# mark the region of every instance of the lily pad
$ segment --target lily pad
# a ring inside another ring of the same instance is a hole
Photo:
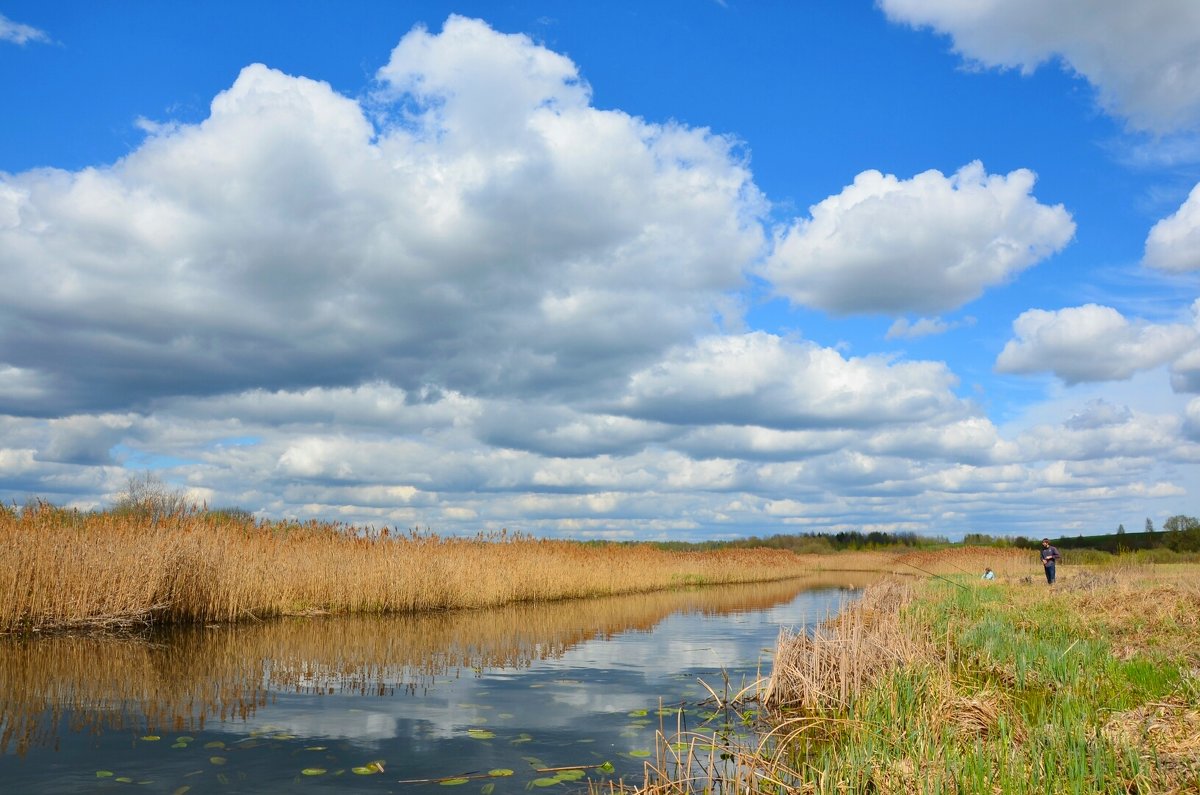
[[[213,741],[205,744],[203,748],[210,749],[220,749],[225,747],[225,743],[220,741]]]
[[[384,772],[384,764],[382,760],[377,760],[362,766],[357,766],[352,768],[352,772],[359,775],[369,775]]]
[[[651,755],[649,750],[639,749],[635,750],[631,750],[628,755],[635,758],[646,758]]]
[[[555,776],[562,781],[576,781],[585,777],[585,772],[580,769],[572,769],[560,771]]]
[[[474,739],[486,740],[495,738],[495,733],[489,730],[473,728],[468,730],[467,735]]]
[[[143,741],[156,741],[161,740],[161,736],[157,735],[146,735],[139,738]]]
[[[647,709],[638,709],[629,712],[626,714],[630,717],[643,717],[649,714]]]
[[[133,783],[133,779],[129,777],[125,776],[121,776],[113,779],[118,782],[125,783]]]
[[[112,771],[104,770],[98,770],[95,774],[97,778],[107,778],[115,776]]]
[[[317,776],[325,774],[327,771],[323,768],[312,767],[310,768],[306,768],[301,771],[301,774],[305,776]]]
[[[540,787],[551,787],[561,782],[557,777],[541,777],[535,779],[531,782],[533,786]]]
[[[492,777],[503,777],[512,776],[515,772],[511,769],[503,768],[497,768],[488,771],[488,775]]]
[[[188,743],[184,742],[175,742],[170,747],[174,749],[185,749],[189,747]]]
[[[224,757],[218,756],[213,756],[208,759],[212,765],[218,766],[222,766],[226,764],[228,760]]]
[[[454,786],[463,784],[469,781],[469,779],[464,777],[454,777],[456,778],[442,779],[438,783],[443,786]]]

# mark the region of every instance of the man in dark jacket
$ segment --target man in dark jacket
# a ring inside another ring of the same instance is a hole
[[[1053,585],[1056,577],[1056,561],[1060,560],[1061,556],[1059,552],[1050,542],[1048,538],[1043,538],[1041,551],[1040,553],[1045,572],[1046,579],[1049,585]]]

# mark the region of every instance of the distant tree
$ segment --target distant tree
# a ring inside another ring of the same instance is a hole
[[[1182,515],[1176,515],[1167,519],[1163,525],[1164,530],[1174,533],[1186,532],[1200,527],[1200,521],[1193,517]]]
[[[118,496],[113,506],[114,512],[140,514],[157,517],[179,514],[191,510],[196,507],[187,497],[184,491],[170,488],[157,474],[145,472],[139,475],[129,475],[125,489]]]
[[[1124,527],[1123,524],[1119,524],[1119,525],[1116,531],[1118,535],[1123,535],[1127,532],[1126,531]]]
[[[1145,532],[1148,534],[1154,534],[1155,530],[1152,520],[1150,518],[1146,518],[1145,527]]]

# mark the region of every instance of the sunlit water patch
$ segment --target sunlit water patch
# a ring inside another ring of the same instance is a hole
[[[414,616],[314,618],[181,630],[136,640],[79,636],[0,640],[0,790],[16,792],[376,792],[479,792],[486,795],[578,786],[584,778],[639,780],[660,729],[669,735],[680,729],[733,735],[753,732],[752,711],[716,709],[712,693],[723,698],[767,675],[779,628],[810,625],[831,615],[865,580],[795,581]]]

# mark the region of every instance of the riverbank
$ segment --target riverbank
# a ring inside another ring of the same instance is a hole
[[[582,543],[516,537],[506,533],[470,538],[440,538],[432,534],[375,532],[365,533],[332,523],[258,522],[244,516],[199,511],[160,516],[141,513],[85,513],[35,505],[20,511],[0,508],[0,632],[42,632],[54,630],[110,629],[169,624],[214,624],[292,615],[417,612],[648,592],[688,586],[774,581],[845,569],[876,570],[886,558],[872,554],[819,556],[764,549],[675,552],[644,545]]]
[[[1063,570],[1055,588],[1021,570],[1000,571],[994,582],[952,573],[933,553],[923,567],[937,576],[870,587],[859,604],[827,623],[814,637],[786,633],[780,638],[773,675],[759,697],[770,718],[760,747],[724,749],[724,759],[678,763],[679,738],[667,738],[641,792],[655,793],[713,791],[745,792],[1010,793],[1167,793],[1200,790],[1200,566],[1106,566]]]

